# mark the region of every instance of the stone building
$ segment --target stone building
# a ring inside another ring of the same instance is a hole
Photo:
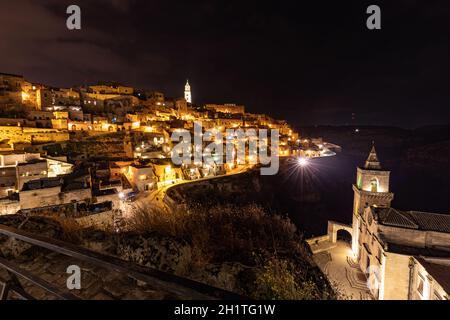
[[[351,250],[346,251],[349,266],[343,266],[347,273],[347,279],[353,288],[352,282],[357,283],[348,274],[352,273],[351,269],[357,267],[365,276],[368,282],[361,284],[375,299],[384,300],[430,299],[448,299],[448,288],[450,281],[449,263],[450,255],[450,215],[415,211],[405,211],[392,208],[391,205],[394,195],[389,188],[389,180],[390,172],[382,168],[374,147],[373,146],[364,166],[357,168],[357,175],[356,182],[353,186],[354,197],[352,225],[348,226],[340,223],[329,221],[328,226],[328,236],[315,238],[307,240],[313,252],[319,252],[321,247],[332,255],[337,238],[337,233],[344,230],[351,234]]]
[[[62,178],[46,178],[44,179],[34,180],[26,183],[19,194],[20,204],[21,209],[23,210],[56,206],[67,204],[84,203],[89,202],[92,197],[91,188],[85,183],[64,181]]]
[[[76,91],[71,88],[43,88],[36,91],[37,105],[39,110],[53,111],[61,107],[80,106],[80,93]]]
[[[192,97],[191,88],[189,82],[187,81],[185,86],[184,97],[187,102],[187,103],[192,104]]]
[[[142,191],[148,191],[156,188],[157,178],[151,166],[147,166],[138,164],[131,164],[126,170],[125,174],[127,178],[130,182],[135,190]]]
[[[34,108],[38,107],[37,106],[37,97],[36,95],[37,87],[33,85],[29,82],[25,80],[23,76],[19,75],[10,74],[4,73],[0,73],[0,105],[23,104],[28,105]]]
[[[48,169],[47,160],[41,159],[36,159],[26,162],[20,163],[16,166],[18,190],[22,190],[24,184],[30,181],[48,177]]]
[[[245,112],[245,108],[243,105],[231,104],[206,104],[205,107],[206,109],[211,111],[224,113],[239,114],[244,114]]]
[[[450,281],[449,277],[450,273],[450,259],[418,257],[414,257],[410,261],[411,274],[408,300],[442,300],[447,299],[450,295]]]

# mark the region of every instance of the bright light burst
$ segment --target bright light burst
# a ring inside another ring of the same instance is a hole
[[[307,158],[301,157],[299,158],[298,158],[297,162],[299,166],[303,167],[307,166],[309,162]]]

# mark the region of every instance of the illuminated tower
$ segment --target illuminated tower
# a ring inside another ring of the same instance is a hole
[[[187,81],[185,86],[185,90],[184,95],[185,99],[188,103],[192,103],[192,100],[191,89],[188,81]]]
[[[360,220],[365,218],[362,215],[365,208],[371,206],[386,207],[390,207],[391,201],[393,200],[394,194],[389,191],[389,185],[390,171],[384,170],[382,168],[375,149],[375,146],[373,146],[366,161],[364,167],[357,167],[357,178],[356,184],[353,185],[354,196],[353,215],[353,223],[352,246],[353,252],[357,255],[359,250],[358,243]]]

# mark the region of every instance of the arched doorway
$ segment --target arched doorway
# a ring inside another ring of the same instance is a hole
[[[344,229],[339,229],[336,234],[336,237],[338,241],[343,241],[351,244],[352,242],[352,236],[350,232]]]

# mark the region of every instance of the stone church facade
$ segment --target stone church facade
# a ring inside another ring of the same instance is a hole
[[[391,203],[394,195],[389,189],[389,171],[383,170],[379,161],[374,146],[371,151],[364,167],[357,169],[357,182],[353,185],[354,195],[354,203],[352,225],[352,251],[361,269],[369,277],[368,286],[373,296],[378,299],[407,299],[411,288],[410,273],[413,257],[417,256],[450,258],[450,215],[411,211],[403,211],[392,208]]]
[[[318,245],[318,241],[326,241],[330,243],[336,243],[336,234],[338,230],[348,230],[352,237],[350,258],[367,277],[367,286],[373,298],[383,300],[428,299],[449,299],[450,291],[450,215],[413,211],[405,211],[392,208],[391,203],[395,195],[389,189],[389,171],[383,169],[373,146],[363,167],[357,167],[357,182],[353,185],[354,195],[354,201],[351,227],[330,221],[328,228],[328,239],[323,237],[308,240],[308,243]]]

